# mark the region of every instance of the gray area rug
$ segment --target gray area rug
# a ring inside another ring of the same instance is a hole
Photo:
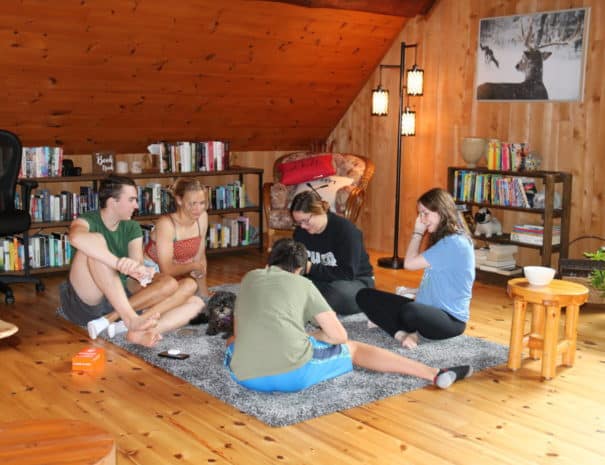
[[[320,416],[362,405],[381,399],[427,386],[428,382],[414,377],[378,373],[359,369],[338,378],[321,383],[299,393],[258,393],[247,390],[233,381],[223,363],[225,343],[221,336],[206,336],[206,325],[185,327],[173,333],[164,335],[163,340],[152,349],[130,344],[120,334],[110,341],[173,375],[178,377],[271,426],[286,426]],[[379,346],[436,367],[446,367],[465,364],[469,364],[477,371],[504,363],[508,354],[508,348],[499,344],[463,335],[443,341],[430,341],[421,339],[418,347],[413,350],[398,349],[396,341],[378,328],[368,329],[366,315],[354,315],[341,318],[351,339]],[[177,360],[158,357],[158,353],[170,349],[178,349],[191,355],[187,360]],[[239,285],[226,285],[213,289],[237,292]],[[464,382],[473,382],[471,378]]]

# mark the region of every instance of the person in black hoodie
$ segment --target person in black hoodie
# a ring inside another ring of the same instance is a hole
[[[334,310],[339,314],[352,314],[362,312],[355,299],[358,291],[365,288],[374,288],[374,279],[373,270],[363,243],[363,233],[350,221],[329,211],[329,204],[314,191],[304,191],[295,196],[290,207],[290,211],[296,226],[293,239],[305,245],[308,251],[308,261],[304,275],[311,280]]]

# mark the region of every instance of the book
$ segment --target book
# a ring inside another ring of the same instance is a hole
[[[518,267],[510,268],[511,269],[499,268],[486,265],[479,265],[479,270],[495,273],[502,275],[511,276],[520,275],[522,272],[522,268]]]
[[[495,254],[502,255],[506,254],[511,255],[518,252],[518,246],[511,244],[489,244],[489,252]]]
[[[486,258],[492,260],[509,260],[513,258],[514,253],[506,251],[491,250],[491,248],[487,253]]]
[[[481,265],[491,266],[499,268],[506,268],[515,267],[516,265],[516,260],[512,258],[511,259],[503,260],[492,260],[488,258],[482,261]]]
[[[512,231],[510,237],[512,241],[516,241],[522,243],[542,246],[544,241],[543,239],[543,235],[529,234],[516,232]],[[552,239],[552,245],[560,245],[560,234],[553,234]]]
[[[486,256],[486,260],[493,261],[493,262],[512,261],[514,262],[513,254],[518,253],[518,247],[515,245],[508,245],[490,244],[489,249]]]
[[[540,225],[526,224],[519,225],[513,225],[513,232],[542,235],[544,232],[544,227]],[[553,225],[552,228],[553,234],[557,234],[560,233],[560,225]]]

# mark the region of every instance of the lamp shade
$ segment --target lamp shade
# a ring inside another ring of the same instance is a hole
[[[401,136],[415,136],[415,119],[416,113],[406,106],[405,110],[402,114],[401,127]]]
[[[388,113],[388,104],[389,94],[388,90],[383,89],[380,85],[375,89],[373,89],[372,94],[372,109],[371,114],[375,116],[386,116]]]
[[[406,78],[407,86],[407,94],[414,96],[423,96],[423,79],[424,71],[415,64],[407,70],[407,80]]]

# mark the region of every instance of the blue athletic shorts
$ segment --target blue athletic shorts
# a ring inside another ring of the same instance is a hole
[[[318,341],[314,337],[309,337],[313,350],[313,358],[304,365],[292,371],[280,374],[243,380],[239,380],[230,369],[230,363],[233,352],[234,344],[229,345],[226,352],[224,364],[229,369],[231,376],[237,383],[250,390],[265,392],[297,392],[321,382],[350,372],[353,368],[351,355],[346,344],[334,345]]]

